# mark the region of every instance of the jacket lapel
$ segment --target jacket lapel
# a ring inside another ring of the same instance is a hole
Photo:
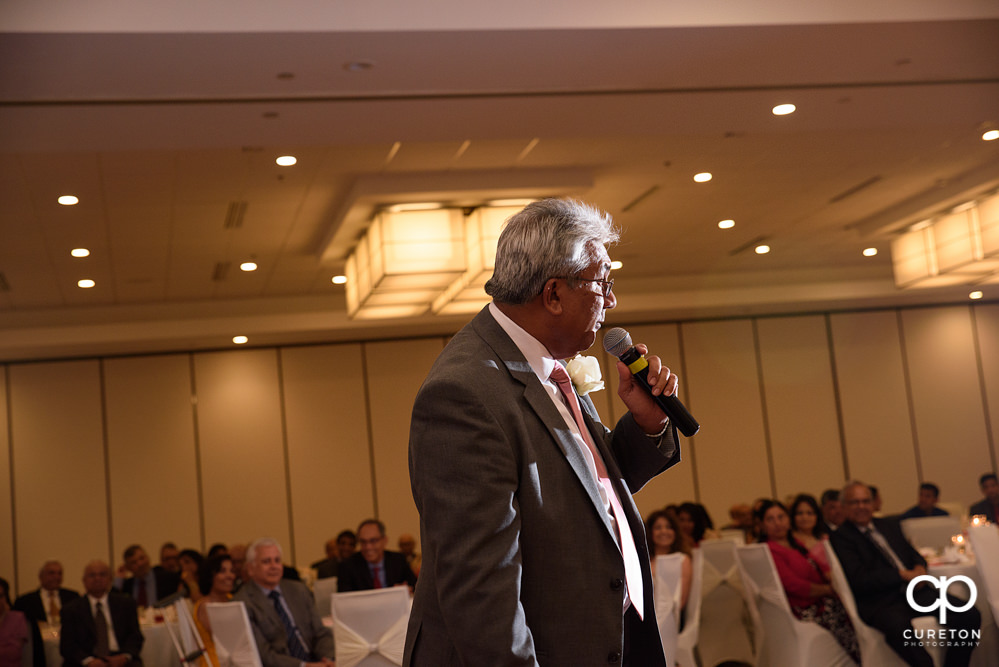
[[[524,398],[543,423],[554,441],[566,459],[589,498],[598,516],[605,526],[611,538],[616,542],[616,537],[608,514],[604,509],[596,481],[592,476],[571,431],[536,375],[518,348],[489,313],[487,306],[473,321],[473,326],[486,343],[490,345],[513,378],[524,385]],[[585,419],[595,443],[603,438],[594,436],[592,420]],[[601,454],[607,458],[601,449]]]

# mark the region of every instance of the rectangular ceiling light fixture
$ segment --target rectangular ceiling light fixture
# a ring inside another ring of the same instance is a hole
[[[994,194],[967,205],[960,206],[892,240],[891,251],[895,285],[900,288],[935,287],[954,285],[970,285],[986,282],[994,282],[999,275],[999,194]]]

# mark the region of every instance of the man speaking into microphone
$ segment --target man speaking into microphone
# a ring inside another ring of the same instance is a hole
[[[602,425],[590,399],[575,392],[562,362],[591,347],[607,311],[616,305],[607,247],[619,239],[609,215],[576,200],[548,199],[531,204],[508,220],[499,238],[494,273],[485,288],[493,301],[453,337],[435,363],[415,400],[410,435],[409,460],[413,496],[420,514],[423,561],[408,628],[404,664],[413,667],[486,667],[594,665],[666,667],[654,610],[651,575],[642,519],[631,497],[645,482],[681,460],[677,432],[653,397],[675,395],[678,380],[656,355],[648,355],[647,390],[623,363],[617,362],[618,394],[629,410],[611,431]]]

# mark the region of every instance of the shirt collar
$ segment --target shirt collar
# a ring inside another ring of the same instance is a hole
[[[545,345],[532,336],[504,313],[492,301],[489,305],[490,313],[503,330],[511,339],[523,355],[533,371],[542,383],[547,382],[555,364],[559,362],[552,358]]]

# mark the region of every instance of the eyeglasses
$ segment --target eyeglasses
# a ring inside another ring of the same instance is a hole
[[[556,276],[555,278],[566,280],[572,280],[580,282],[589,282],[598,283],[602,290],[602,295],[604,298],[608,297],[613,288],[614,280],[593,279],[589,279],[577,277],[564,277]]]

